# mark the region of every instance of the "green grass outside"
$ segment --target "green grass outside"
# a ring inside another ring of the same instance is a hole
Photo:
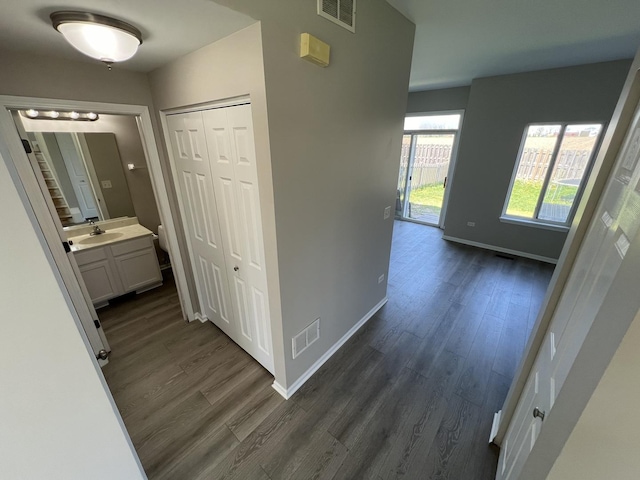
[[[532,217],[542,186],[542,182],[516,180],[508,207],[507,212],[511,216]],[[410,196],[410,202],[412,205],[412,216],[416,218],[415,206],[420,206],[420,212],[439,213],[442,203],[444,190],[441,183],[424,186],[418,189],[412,190]],[[570,206],[577,191],[577,187],[573,186],[558,185],[552,184],[548,190],[545,199],[546,203],[551,203],[557,205],[565,205]]]

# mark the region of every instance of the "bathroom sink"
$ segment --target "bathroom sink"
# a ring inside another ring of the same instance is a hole
[[[124,233],[118,232],[107,232],[105,233],[89,237],[79,241],[77,243],[81,245],[93,245],[98,244],[105,243],[116,240],[124,235]]]

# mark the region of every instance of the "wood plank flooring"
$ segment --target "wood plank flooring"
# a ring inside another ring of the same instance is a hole
[[[328,479],[416,479],[487,480],[494,479],[498,453],[487,444],[493,415],[502,405],[552,273],[554,266],[521,258],[507,259],[485,250],[445,242],[439,229],[396,221],[389,275],[388,303],[287,402],[271,388],[272,377],[212,324],[183,323],[174,284],[170,276],[162,287],[98,311],[113,351],[104,373],[149,479],[240,479],[245,480]]]

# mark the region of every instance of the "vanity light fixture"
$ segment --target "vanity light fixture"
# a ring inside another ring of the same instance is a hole
[[[47,120],[60,120],[83,121],[95,121],[99,119],[99,115],[94,112],[61,111],[52,110],[50,111],[40,111],[33,109],[27,110],[20,110],[20,115],[34,120],[38,120],[42,119]]]
[[[115,62],[121,62],[129,59],[136,53],[139,46],[142,42],[142,36],[139,29],[123,21],[102,15],[76,11],[58,11],[50,15],[53,27],[62,34],[71,45],[82,53],[105,63],[111,70],[111,64]]]

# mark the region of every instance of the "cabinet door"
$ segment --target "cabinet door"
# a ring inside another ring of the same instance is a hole
[[[111,268],[111,264],[107,258],[96,262],[80,266],[79,268],[92,301],[95,304],[102,303],[123,293]]]
[[[273,364],[267,284],[256,158],[250,105],[203,111],[203,118],[221,229],[233,307],[240,327],[239,344],[263,365],[268,370],[273,372]]]
[[[142,288],[159,283],[162,279],[162,277],[155,252],[152,248],[149,248],[114,257],[114,261],[123,286],[124,293],[142,289]]]

